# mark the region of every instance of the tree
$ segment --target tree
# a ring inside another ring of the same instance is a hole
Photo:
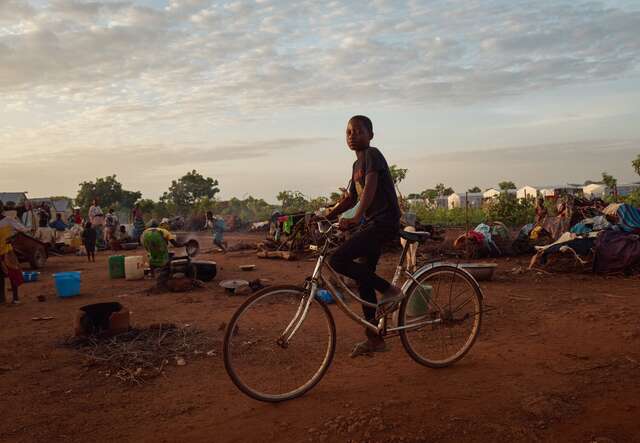
[[[479,186],[475,186],[471,188],[466,192],[473,193],[478,193],[482,192],[481,188],[477,187]]]
[[[445,187],[444,183],[440,183],[435,186],[435,192],[436,190],[438,196],[448,196],[454,193],[454,190],[450,187]]]
[[[424,201],[425,206],[431,206],[435,205],[438,195],[439,195],[437,190],[435,189],[428,189],[421,192],[420,196]]]
[[[636,174],[640,175],[640,153],[636,158],[636,159],[632,161],[632,165],[636,173]]]
[[[179,211],[186,212],[195,204],[204,198],[213,199],[215,195],[220,191],[218,187],[218,181],[212,178],[201,175],[196,170],[192,170],[176,181],[177,180],[173,180],[168,191],[163,194],[160,200],[167,203],[173,203]]]
[[[408,171],[408,169],[398,167],[394,164],[389,167],[391,177],[393,182],[396,187],[406,178],[406,175]]]
[[[617,181],[618,180],[611,175],[610,175],[606,172],[602,172],[602,183],[606,185],[610,193],[616,194]]]
[[[285,212],[301,212],[306,210],[308,203],[304,195],[299,191],[293,191],[285,190],[280,192],[277,196],[277,201],[281,202],[282,210]]]
[[[96,178],[96,182],[86,181],[79,184],[80,188],[75,200],[77,206],[80,206],[85,212],[90,207],[94,199],[97,198],[101,207],[105,210],[110,207],[114,207],[131,208],[136,201],[141,198],[141,193],[137,191],[130,191],[124,190],[121,183],[116,179],[116,175],[100,178]]]
[[[321,208],[329,207],[330,203],[330,202],[328,198],[323,196],[319,196],[310,200],[308,203],[307,208],[310,211],[315,211]]]
[[[503,181],[498,184],[498,185],[501,191],[508,191],[506,190],[516,189],[516,185],[511,181]]]

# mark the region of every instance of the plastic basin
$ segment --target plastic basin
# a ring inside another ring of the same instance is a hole
[[[81,281],[80,276],[80,272],[65,272],[54,274],[54,278],[56,290],[58,296],[63,298],[68,297],[79,295],[80,291],[80,285]]]

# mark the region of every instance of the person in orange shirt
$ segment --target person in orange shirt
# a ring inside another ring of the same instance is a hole
[[[18,288],[24,281],[21,269],[16,255],[13,249],[11,242],[17,231],[26,232],[27,228],[15,220],[4,215],[4,205],[0,200],[0,303],[6,303],[5,292],[5,278],[10,279],[13,297],[12,304],[19,304]]]

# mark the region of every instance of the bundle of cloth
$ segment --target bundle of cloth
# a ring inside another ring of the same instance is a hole
[[[490,256],[501,256],[503,252],[496,243],[495,239],[504,237],[508,239],[508,231],[505,226],[501,223],[496,222],[491,226],[485,223],[481,223],[471,230],[459,236],[454,242],[453,247],[458,250],[467,249],[471,249],[469,255],[477,257],[489,255]]]
[[[565,232],[553,243],[549,245],[536,247],[537,253],[532,257],[529,268],[538,265],[544,266],[549,264],[549,258],[559,253],[568,253],[584,266],[592,263],[592,270],[597,273],[614,273],[618,272],[629,273],[640,270],[640,210],[628,204],[615,203],[608,206],[602,211],[602,215],[591,217],[583,220],[573,226],[570,232]]]

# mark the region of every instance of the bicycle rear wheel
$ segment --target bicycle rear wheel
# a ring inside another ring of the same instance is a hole
[[[407,291],[408,295],[400,305],[398,326],[407,328],[400,331],[401,340],[405,349],[412,358],[419,363],[434,368],[448,367],[463,358],[473,345],[479,333],[482,316],[482,293],[476,281],[467,273],[454,266],[435,266],[417,278],[418,285],[414,281]]]
[[[301,396],[318,383],[327,370],[334,356],[336,336],[335,325],[332,315],[326,305],[316,299],[311,301],[306,317],[291,340],[285,345],[278,341],[300,307],[306,292],[301,288],[293,286],[275,286],[266,288],[247,299],[234,314],[227,326],[224,341],[224,361],[227,372],[236,386],[243,392],[254,399],[267,402],[278,402],[292,399]]]

